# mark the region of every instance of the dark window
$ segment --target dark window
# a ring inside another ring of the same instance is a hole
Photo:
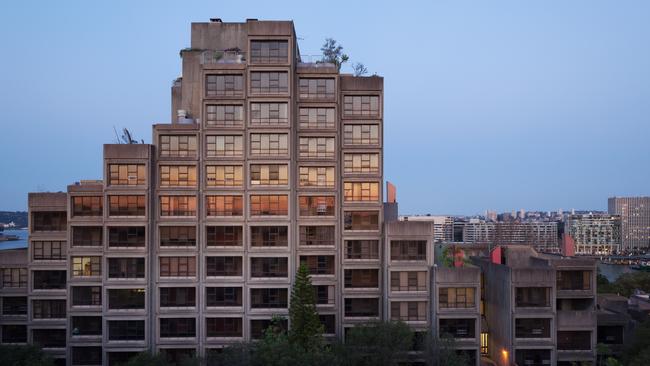
[[[379,230],[379,213],[376,211],[347,211],[344,215],[344,230]]]
[[[285,288],[252,288],[251,291],[251,308],[286,308],[288,304],[288,290]]]
[[[187,360],[195,357],[196,351],[194,348],[165,348],[160,350],[163,355],[165,355],[166,361],[172,365],[179,365],[184,364]]]
[[[43,348],[66,348],[66,329],[33,329],[32,332],[33,339],[33,343],[38,345]]]
[[[196,333],[196,323],[195,318],[160,318],[160,338],[165,338],[195,337]]]
[[[101,286],[73,286],[72,288],[73,306],[98,306],[102,304]]]
[[[131,359],[139,354],[139,352],[107,352],[108,360],[108,366],[118,366],[126,364]]]
[[[103,199],[101,196],[78,196],[72,198],[73,208],[72,216],[103,216],[103,207],[102,203]]]
[[[33,212],[32,217],[33,221],[32,226],[33,231],[67,231],[67,212],[55,211],[53,212]]]
[[[33,300],[32,302],[33,318],[38,319],[60,319],[66,317],[66,300]]]
[[[591,281],[592,271],[557,271],[557,290],[587,290],[591,289]]]
[[[58,271],[50,270],[48,271],[33,271],[33,283],[34,289],[66,289],[66,271]]]
[[[324,329],[324,334],[336,334],[336,325],[335,316],[336,315],[333,314],[329,315],[319,315],[319,319]]]
[[[335,226],[300,226],[300,245],[311,246],[335,246]]]
[[[145,227],[141,226],[128,226],[124,227],[109,227],[109,247],[145,247],[146,243],[145,234]]]
[[[546,287],[516,287],[516,307],[550,307],[550,288]]]
[[[160,196],[160,216],[196,216],[196,196]]]
[[[427,240],[391,240],[391,260],[426,260],[426,248]]]
[[[242,276],[242,257],[236,256],[223,256],[219,257],[206,257],[207,276]]]
[[[121,310],[132,309],[145,309],[145,289],[108,289],[109,304],[108,305],[109,309]]]
[[[206,196],[206,210],[207,216],[243,216],[243,196],[221,195],[219,196]]]
[[[379,316],[379,298],[347,298],[344,300],[345,306],[345,317],[375,317]]]
[[[27,315],[27,297],[21,297],[2,297],[2,315]]]
[[[390,303],[391,307],[391,312],[390,316],[391,320],[396,321],[427,321],[427,301],[393,301]]]
[[[145,340],[145,320],[120,320],[118,321],[108,321],[108,339],[116,341],[122,341]]]
[[[517,318],[515,322],[515,334],[516,338],[550,338],[551,319],[547,318]]]
[[[455,318],[451,319],[439,319],[439,335],[449,334],[455,338],[475,338],[476,336],[475,330],[476,324],[476,319],[464,319]]]
[[[333,216],[335,211],[335,196],[300,196],[299,200],[300,210],[300,216]]]
[[[551,350],[543,349],[517,349],[515,352],[515,360],[517,365],[534,366],[546,366],[551,364]]]
[[[284,247],[288,245],[288,230],[287,226],[253,226],[251,229],[251,246],[256,247]]]
[[[160,307],[194,307],[196,302],[195,301],[195,297],[196,289],[193,287],[160,287]]]
[[[6,324],[1,326],[2,330],[2,343],[8,344],[9,343],[27,343],[27,325],[12,325]]]
[[[379,284],[379,269],[345,269],[344,274],[345,288],[378,288]]]
[[[66,241],[32,241],[33,249],[33,260],[66,260]]]
[[[475,288],[467,288],[460,287],[456,288],[439,288],[439,304],[440,308],[473,308],[476,306],[475,301]]]
[[[262,277],[268,277],[272,278],[281,277],[288,277],[288,258],[284,257],[253,257],[251,260],[251,277],[255,278]]]
[[[583,351],[587,350],[591,350],[591,331],[557,331],[557,350],[568,350],[572,351],[576,350]]]
[[[23,288],[27,287],[27,268],[4,268],[0,270],[1,275],[2,273],[2,288]]]
[[[288,72],[266,71],[250,72],[251,94],[284,94],[288,93]]]
[[[250,323],[251,339],[259,339],[263,337],[267,328],[273,326],[279,328],[281,328],[276,331],[283,330],[288,330],[288,321],[285,319],[283,319],[274,323],[271,319],[258,319],[254,320],[251,320]]]
[[[102,321],[103,321],[101,316],[73,316],[71,320],[72,322],[72,328],[71,332],[72,336],[102,336]]]
[[[207,246],[242,246],[243,242],[243,236],[242,231],[243,231],[241,226],[207,226],[206,229],[206,240]]]
[[[620,345],[623,344],[625,328],[621,325],[616,325],[608,326],[602,325],[597,327],[597,343],[610,344],[616,344]]]
[[[109,185],[144,185],[146,182],[145,178],[146,176],[145,164],[109,164]]]
[[[346,259],[379,259],[379,244],[378,240],[345,240],[346,252]]]
[[[311,275],[334,275],[334,256],[324,255],[318,255],[316,256],[300,256],[300,263],[307,265]]]
[[[223,74],[219,75],[206,75],[206,97],[222,97],[243,96],[243,75],[239,74]]]
[[[72,366],[81,365],[85,366],[90,365],[102,365],[102,346],[73,346],[72,349]]]
[[[223,307],[235,307],[242,306],[242,287],[206,287],[206,306]]]
[[[242,318],[234,318],[228,317],[226,318],[206,318],[206,327],[207,337],[242,337]]]
[[[145,278],[145,258],[108,258],[109,271],[108,278]]]
[[[160,229],[160,246],[196,246],[196,227],[192,226],[161,226]]]
[[[250,63],[269,64],[283,64],[288,62],[288,41],[284,40],[257,40],[251,41],[250,50]]]
[[[72,247],[83,246],[103,246],[103,228],[101,227],[80,226],[72,227]]]
[[[160,277],[196,277],[196,257],[160,257]]]
[[[109,216],[145,216],[145,195],[114,195],[109,197]]]
[[[334,292],[334,286],[330,285],[315,285],[313,286],[315,294],[316,304],[334,304],[335,297]]]

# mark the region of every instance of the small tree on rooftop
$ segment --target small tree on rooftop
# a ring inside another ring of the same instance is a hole
[[[289,341],[308,352],[313,352],[318,351],[322,348],[323,342],[322,336],[324,329],[320,321],[315,304],[315,293],[311,281],[308,268],[305,264],[301,264],[296,275],[292,291],[289,312],[290,320]]]
[[[343,48],[337,41],[331,38],[326,38],[325,42],[321,48],[322,54],[322,58],[321,62],[330,63],[335,64],[339,71],[342,65],[349,60],[349,56],[342,52]]]

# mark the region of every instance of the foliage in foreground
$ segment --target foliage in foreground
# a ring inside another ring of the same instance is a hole
[[[636,271],[629,273],[624,273],[613,282],[610,282],[608,279],[599,273],[597,277],[597,289],[598,293],[611,293],[620,294],[621,296],[628,297],[632,295],[635,289],[639,289],[645,292],[650,292],[650,272],[645,272]]]
[[[53,360],[38,347],[34,345],[18,346],[12,346],[0,345],[0,365],[25,366],[54,366]]]

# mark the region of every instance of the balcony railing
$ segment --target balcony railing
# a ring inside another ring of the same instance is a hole
[[[229,50],[206,50],[202,52],[201,57],[201,64],[238,64],[245,63],[247,59],[245,52],[238,50],[227,49]]]

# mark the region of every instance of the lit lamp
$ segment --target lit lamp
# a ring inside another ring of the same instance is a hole
[[[508,351],[504,349],[502,351],[501,350],[502,356],[504,360],[505,364],[508,364]]]

